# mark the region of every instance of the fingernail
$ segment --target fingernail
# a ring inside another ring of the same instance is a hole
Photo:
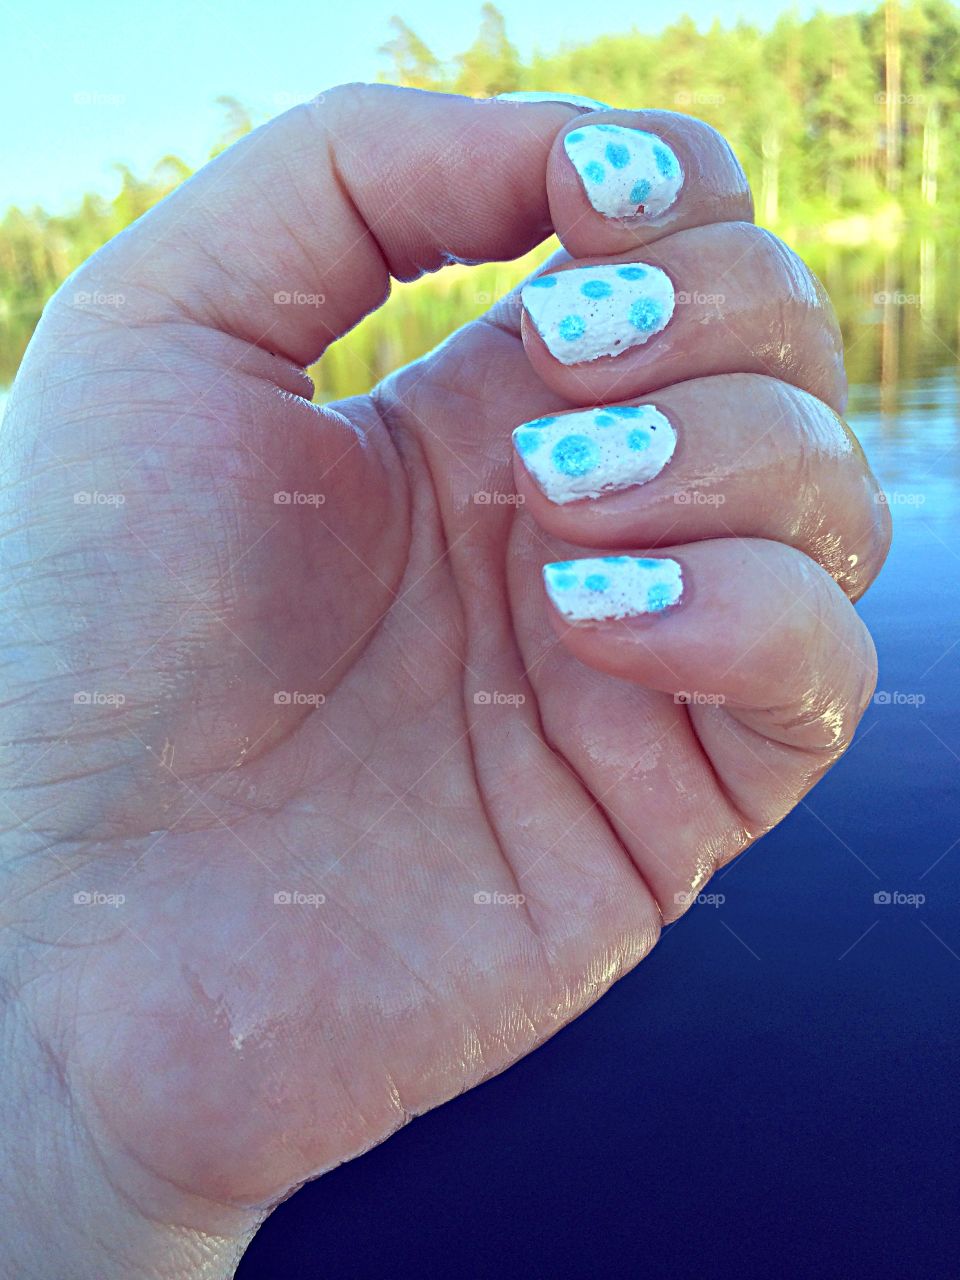
[[[592,498],[645,483],[657,475],[673,455],[676,444],[676,432],[667,417],[652,405],[618,405],[540,418],[520,425],[513,433],[514,444],[527,470],[545,496],[558,505],[584,498]]]
[[[606,355],[618,355],[631,348],[645,343],[667,325],[674,311],[675,295],[670,278],[658,268],[642,263],[579,268],[538,276],[522,288],[521,297],[523,305],[549,350],[565,366],[591,360]]]
[[[619,218],[635,216],[658,217],[673,204],[683,183],[683,171],[677,156],[668,145],[655,135],[644,131],[611,124],[581,126],[565,135],[564,148],[578,174],[588,198],[595,209],[605,216]]]
[[[660,612],[681,601],[683,585],[680,565],[672,558],[650,559],[621,555],[548,563],[543,568],[544,583],[550,599],[561,614],[571,622],[607,620]]]
[[[556,92],[524,91],[514,91],[496,95],[497,100],[532,103],[545,102],[556,102],[581,107],[584,111],[603,110],[612,109],[606,104],[585,96],[570,93]]]

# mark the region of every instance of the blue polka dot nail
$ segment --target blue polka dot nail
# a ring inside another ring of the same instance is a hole
[[[683,590],[682,572],[679,564],[671,558],[644,558],[612,555],[544,565],[543,573],[545,586],[553,605],[570,622],[612,620],[664,611],[680,602]]]
[[[594,208],[606,217],[619,218],[640,216],[654,218],[665,212],[676,200],[684,179],[682,167],[675,153],[660,137],[644,131],[610,124],[578,126],[564,137],[564,148],[582,183],[587,196]]]
[[[658,475],[673,455],[676,445],[676,432],[667,417],[652,405],[617,405],[566,413],[521,424],[513,433],[515,447],[532,479],[549,500],[559,505],[586,498],[592,498],[645,483]]]
[[[645,342],[665,328],[673,314],[675,302],[674,290],[670,279],[662,270],[647,264],[630,263],[580,268],[538,276],[521,290],[523,306],[551,353],[563,364],[570,365],[606,356],[615,356]]]

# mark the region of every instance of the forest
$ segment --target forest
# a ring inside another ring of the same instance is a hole
[[[633,31],[520,57],[502,15],[492,3],[483,6],[474,43],[448,63],[440,61],[425,38],[397,16],[384,36],[382,80],[485,97],[510,90],[568,89],[620,107],[655,107],[697,115],[724,132],[743,164],[755,193],[757,221],[795,242],[894,244],[906,234],[936,237],[952,230],[960,203],[960,168],[948,164],[960,140],[960,10],[945,0],[887,1],[874,10],[845,15],[781,16],[765,31],[743,23],[700,30],[684,17],[654,36]],[[146,175],[119,168],[120,190],[112,199],[91,191],[73,210],[9,208],[0,220],[0,387],[11,380],[45,302],[73,269],[190,174],[186,163],[169,153]],[[404,326],[388,323],[398,304],[396,296],[362,339],[350,334],[343,351],[330,352],[326,390],[342,394],[363,389],[384,367],[428,348],[437,332],[478,312],[491,295],[509,287],[530,263],[446,275],[403,289]],[[255,125],[241,103],[224,97],[225,127],[210,154],[215,154]]]

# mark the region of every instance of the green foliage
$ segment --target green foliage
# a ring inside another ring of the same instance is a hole
[[[447,66],[399,16],[391,20],[392,37],[382,48],[385,80],[483,97],[515,89],[550,90],[561,87],[623,107],[642,105],[693,114],[716,126],[730,141],[745,167],[756,197],[758,220],[791,239],[897,239],[898,227],[917,228],[928,234],[952,225],[960,204],[960,170],[947,162],[960,149],[960,10],[947,0],[886,0],[874,12],[849,15],[816,14],[805,21],[786,13],[766,32],[741,23],[701,31],[685,16],[654,37],[634,31],[521,59],[494,4],[484,4],[475,42]],[[82,261],[190,174],[184,162],[167,155],[146,179],[120,168],[122,187],[113,201],[90,194],[69,214],[54,216],[41,209],[10,209],[0,223],[0,385],[11,380],[46,299]],[[329,352],[319,373],[319,394],[327,397],[362,390],[395,363],[423,353],[453,327],[483,310],[487,298],[513,285],[533,259],[519,264],[450,272],[398,290],[386,309]],[[221,97],[227,121],[214,155],[248,130],[253,122],[240,102]]]

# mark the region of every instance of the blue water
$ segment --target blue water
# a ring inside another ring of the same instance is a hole
[[[958,1277],[958,1092],[960,1088],[960,469],[957,372],[951,367],[881,397],[878,387],[854,388],[849,414],[890,494],[896,529],[894,550],[883,576],[860,606],[881,651],[880,689],[892,696],[870,707],[850,753],[785,823],[725,871],[711,886],[727,898],[721,907],[699,906],[667,932],[652,956],[587,1014],[507,1074],[417,1121],[377,1150],[305,1188],[270,1217],[239,1268],[240,1279],[308,1277],[699,1277]],[[922,905],[873,901],[883,893],[925,896]]]

